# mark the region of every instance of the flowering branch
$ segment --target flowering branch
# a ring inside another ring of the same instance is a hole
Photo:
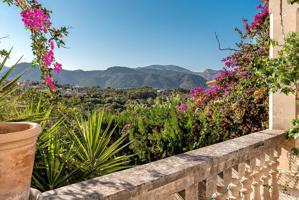
[[[50,15],[52,12],[43,7],[40,3],[35,0],[4,0],[2,1],[10,6],[13,5],[21,9],[20,15],[24,24],[25,28],[31,32],[32,46],[32,50],[35,57],[32,63],[33,67],[38,66],[42,73],[42,79],[48,86],[51,91],[54,91],[55,85],[53,80],[53,76],[52,71],[59,74],[62,69],[62,65],[56,61],[54,53],[55,45],[59,48],[65,46],[64,37],[68,35],[68,30],[66,27],[56,28],[52,26],[52,22],[50,20]]]

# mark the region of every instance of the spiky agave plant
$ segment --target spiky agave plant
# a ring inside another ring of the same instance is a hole
[[[65,131],[64,120],[62,119],[56,122],[52,125],[44,130],[43,134],[42,134],[37,142],[38,147],[35,161],[33,173],[31,186],[41,191],[45,191],[50,190],[70,184],[72,179],[72,175],[77,172],[77,168],[69,168],[67,162],[63,159],[61,155],[64,155],[64,157],[69,157],[70,155],[69,149],[70,147],[68,142],[63,134]]]
[[[41,110],[41,100],[37,103],[33,101],[28,101],[21,103],[19,99],[20,95],[14,95],[14,93],[18,88],[16,82],[21,78],[25,71],[13,78],[10,78],[11,73],[15,70],[15,68],[21,59],[21,58],[12,66],[6,71],[4,71],[7,61],[13,49],[6,53],[0,65],[0,121],[13,122],[25,121],[29,121],[39,123],[41,123],[49,118],[52,109],[51,105],[47,110]]]
[[[115,141],[112,140],[116,127],[111,127],[112,119],[108,123],[104,128],[103,120],[104,116],[104,111],[101,112],[95,112],[89,115],[85,121],[81,116],[81,120],[77,120],[75,127],[75,129],[68,129],[68,133],[72,144],[72,148],[70,148],[70,154],[69,158],[66,158],[71,165],[79,170],[80,177],[83,179],[87,179],[124,169],[129,167],[130,158],[134,155],[119,155],[120,151],[130,144],[126,142],[127,134],[125,133]]]
[[[23,74],[23,73],[8,81],[9,76],[13,71],[18,63],[19,63],[20,59],[11,67],[10,68],[8,71],[4,72],[4,68],[7,61],[8,60],[11,53],[12,49],[6,54],[5,54],[4,58],[0,64],[0,74],[4,73],[2,74],[4,75],[0,75],[0,117],[0,121],[4,120],[3,117],[3,113],[5,109],[6,105],[8,105],[10,102],[8,97],[14,92],[17,88],[15,84],[21,77]]]

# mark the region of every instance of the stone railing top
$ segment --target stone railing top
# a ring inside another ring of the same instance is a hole
[[[195,150],[143,165],[82,182],[70,185],[54,190],[46,192],[41,194],[42,199],[62,199],[66,200],[73,199],[129,199],[132,197],[148,193],[161,187],[188,176],[197,177],[195,181],[199,182],[204,180],[212,173],[218,173],[241,162],[255,157],[259,155],[261,151],[281,145],[286,139],[285,131],[264,130],[260,132],[254,133],[234,139]],[[188,181],[184,184],[194,184]]]

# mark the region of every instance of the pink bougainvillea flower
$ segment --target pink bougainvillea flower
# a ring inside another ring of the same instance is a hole
[[[185,104],[181,104],[177,106],[176,109],[181,112],[184,112],[188,110],[188,106]]]
[[[49,41],[50,45],[50,49],[53,50],[54,50],[54,45],[55,47],[53,40],[51,40]]]
[[[32,42],[32,47],[33,53],[35,57],[34,62],[40,67],[44,81],[49,87],[53,91],[55,87],[52,74],[52,70],[57,73],[60,73],[62,69],[62,65],[56,61],[54,54],[55,43],[59,49],[60,45],[64,41],[60,38],[62,38],[68,34],[67,28],[63,27],[60,29],[53,28],[50,18],[51,11],[48,10],[43,6],[36,0],[13,0],[11,1],[7,1],[8,5],[13,4],[21,9],[20,15],[25,28],[31,32]]]
[[[261,3],[260,5],[259,3],[256,8],[259,9],[263,8],[262,7]]]
[[[201,87],[198,86],[194,87],[194,88],[190,90],[190,96],[194,98],[195,97],[199,95],[204,93],[204,91]]]
[[[249,72],[247,71],[243,71],[239,73],[241,77],[247,77],[249,74]]]
[[[54,65],[54,70],[56,73],[60,73],[62,69],[62,64],[61,64],[57,62],[55,62]]]
[[[53,50],[49,50],[44,56],[43,59],[44,65],[45,63],[46,68],[50,68],[48,67],[51,66],[52,62],[53,64],[54,58],[54,54]]]
[[[215,86],[207,90],[206,92],[209,96],[213,96],[214,95],[218,92],[219,92],[220,89],[221,91],[221,87],[219,85],[215,85]]]
[[[42,10],[38,8],[28,8],[24,10],[21,13],[22,20],[26,27],[30,28],[31,30],[39,32],[43,31],[46,33],[50,27],[51,25],[51,23],[48,15]]]
[[[225,66],[230,67],[234,64],[233,63],[231,59],[227,59],[225,62]]]
[[[258,54],[262,54],[264,50],[261,46],[258,50]]]
[[[222,70],[216,75],[215,80],[220,81],[226,78],[227,77],[231,76],[235,74],[235,71],[224,69]]]
[[[51,91],[54,91],[55,87],[55,85],[50,75],[46,75],[45,80],[46,83],[49,87]]]

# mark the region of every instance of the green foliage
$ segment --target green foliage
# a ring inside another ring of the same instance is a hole
[[[177,113],[176,106],[178,103],[179,98],[173,98],[161,104],[158,99],[152,107],[146,107],[141,105],[125,111],[118,116],[118,120],[125,123],[129,130],[130,135],[129,139],[134,142],[130,145],[130,149],[140,157],[136,162],[139,163],[149,162],[163,158],[193,149],[190,145],[193,145],[194,140],[190,141],[193,136],[190,127],[186,127],[186,123],[187,117],[184,116]],[[192,116],[190,112],[190,117]]]
[[[175,89],[163,90],[163,92],[159,92],[155,89],[150,87],[135,88],[127,89],[116,89],[110,88],[104,89],[102,88],[92,87],[81,89],[85,92],[84,96],[77,97],[76,95],[61,97],[60,99],[63,103],[72,107],[79,107],[86,111],[91,111],[100,109],[104,109],[112,113],[118,113],[123,111],[131,107],[141,104],[145,106],[149,106],[153,105],[155,99],[160,98],[164,99],[174,94],[180,94],[185,97],[190,92],[187,90],[179,89]]]
[[[288,132],[288,136],[291,137],[297,138],[299,135],[299,118],[297,118],[293,120],[292,125],[293,126]]]
[[[256,74],[261,77],[270,88],[274,92],[281,92],[287,95],[293,93],[297,99],[299,95],[299,34],[294,32],[290,32],[285,39],[284,44],[280,46],[280,50],[277,58],[267,59],[262,59],[257,62],[256,68],[257,73]],[[289,135],[296,138],[298,135],[299,127],[298,129],[299,122],[298,118],[293,121],[293,127],[289,131]]]
[[[80,177],[86,179],[106,174],[123,169],[127,168],[131,156],[125,155],[118,156],[118,153],[130,143],[125,143],[126,136],[128,135],[124,134],[116,140],[117,141],[112,142],[112,138],[114,135],[116,127],[110,129],[112,121],[111,119],[109,123],[103,130],[103,122],[104,112],[99,113],[95,112],[89,116],[86,120],[77,121],[77,125],[73,128],[68,129],[69,136],[71,143],[71,147],[69,150],[71,156],[63,156],[67,161],[73,168],[77,168],[80,172]]]
[[[1,121],[5,119],[4,114],[5,114],[6,106],[10,104],[11,102],[11,100],[9,98],[13,92],[15,92],[17,88],[15,84],[18,81],[22,75],[22,74],[19,75],[12,79],[8,81],[7,79],[14,69],[19,61],[19,59],[15,65],[14,65],[6,72],[0,78],[0,111],[2,114],[0,115],[0,119]],[[3,70],[7,61],[8,60],[12,50],[12,48],[5,56],[3,60],[0,64],[0,72]]]
[[[37,152],[35,160],[32,181],[32,187],[36,188],[42,191],[45,191],[57,188],[65,185],[71,183],[70,179],[72,178],[71,176],[77,170],[68,168],[67,164],[61,157],[61,155],[69,156],[68,149],[65,148],[67,143],[62,139],[66,138],[61,134],[66,131],[63,127],[63,121],[59,119],[59,121],[47,128],[43,125],[43,132],[37,143]]]
[[[286,94],[298,92],[299,74],[299,33],[292,33],[288,34],[283,45],[282,45],[277,58],[265,58],[259,61],[256,65],[257,71],[257,75],[263,79],[273,92],[282,92]]]
[[[122,90],[91,88],[84,97],[63,97],[58,94],[50,95],[39,91],[31,90],[13,93],[14,90],[4,90],[8,83],[8,88],[12,88],[16,80],[4,84],[0,93],[5,95],[5,103],[12,99],[14,103],[1,107],[7,112],[6,119],[16,119],[25,120],[25,116],[32,116],[31,120],[35,120],[41,123],[43,132],[37,143],[37,152],[32,182],[32,186],[40,190],[44,191],[109,173],[126,168],[133,164],[146,163],[250,133],[267,128],[268,112],[268,87],[264,88],[266,81],[279,77],[282,84],[288,83],[279,75],[272,77],[262,76],[261,65],[256,61],[256,57],[266,58],[269,45],[268,31],[269,23],[269,18],[266,14],[260,30],[250,28],[245,35],[237,29],[241,36],[241,42],[236,45],[241,48],[225,60],[233,63],[231,67],[236,68],[232,79],[227,76],[218,79],[217,84],[223,86],[218,94],[207,99],[186,99],[186,92],[175,92],[183,95],[167,94],[159,94],[156,90],[149,88]],[[290,45],[282,50],[283,64],[290,64],[296,55],[291,52],[299,46],[291,39]],[[270,60],[263,59],[263,63],[269,63],[268,68],[263,68],[267,74],[272,65]],[[253,66],[260,72],[259,77],[251,73]],[[176,107],[186,102],[187,110],[181,110]],[[97,112],[104,107],[108,107],[109,113]],[[294,121],[294,126],[298,126],[298,122]],[[294,134],[299,129],[294,129]]]
[[[207,133],[214,133],[215,137],[217,134],[221,140],[230,139],[250,133],[265,129],[267,128],[268,120],[268,94],[267,90],[262,89],[254,88],[250,86],[245,86],[241,85],[235,88],[226,96],[216,101],[212,101],[204,108],[208,114],[207,118],[208,124],[208,128]]]
[[[16,100],[12,101],[11,100],[11,104],[6,106],[6,110],[9,109],[11,111],[6,114],[7,122],[18,122],[29,121],[37,123],[43,123],[47,120],[49,119],[52,110],[52,106],[49,107],[44,109],[42,108],[41,107],[42,96],[41,95],[39,101],[37,102],[33,101],[29,101],[21,102],[18,97]]]
[[[151,107],[141,105],[132,107],[118,114],[116,119],[121,126],[129,130],[129,139],[132,143],[126,152],[137,154],[134,158],[136,164],[145,163],[160,159],[198,148],[202,147],[257,131],[267,128],[268,116],[268,104],[266,103],[268,99],[268,94],[266,90],[254,90],[248,87],[246,89],[251,91],[242,93],[238,90],[244,91],[245,89],[236,89],[225,97],[216,101],[212,101],[204,106],[196,106],[192,100],[187,102],[189,109],[185,112],[178,111],[176,107],[183,100],[178,96],[169,97],[167,101],[160,101],[157,99]]]
[[[288,0],[288,3],[292,4],[297,3],[299,3],[299,0]]]
[[[82,115],[81,120],[65,119],[61,118],[55,122],[53,120],[43,124],[43,133],[40,137],[37,144],[38,148],[34,168],[32,183],[32,187],[45,191],[53,189],[99,176],[130,167],[130,158],[134,155],[125,155],[120,151],[130,144],[126,143],[127,133],[118,138],[114,137],[116,128],[111,126],[112,120],[106,127],[103,119],[105,115],[104,112],[94,112],[85,119]]]

